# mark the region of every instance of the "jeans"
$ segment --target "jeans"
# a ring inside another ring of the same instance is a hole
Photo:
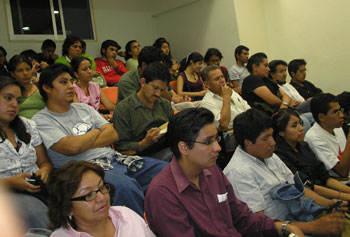
[[[169,163],[160,160],[146,157],[143,157],[145,161],[143,167],[135,172],[128,171],[126,166],[120,164],[113,160],[111,164],[114,166],[114,169],[105,171],[105,181],[112,184],[115,188],[115,192],[112,205],[125,206],[131,209],[143,217],[144,197],[144,193],[152,179]]]
[[[10,197],[18,211],[19,215],[22,219],[26,225],[27,228],[43,228],[48,229],[49,221],[47,213],[48,213],[48,207],[41,201],[39,199],[28,194],[14,192],[10,192],[12,193],[9,193]]]

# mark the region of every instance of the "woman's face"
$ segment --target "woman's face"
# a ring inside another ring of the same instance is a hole
[[[89,225],[88,226],[94,225],[98,223],[107,219],[109,211],[110,205],[110,196],[108,192],[104,194],[97,192],[97,196],[95,200],[91,201],[72,201],[72,210],[70,214],[74,219],[75,223],[79,226]],[[93,171],[88,171],[83,174],[79,187],[72,198],[86,195],[91,192],[95,191],[101,188],[104,184],[102,178]]]
[[[0,65],[1,65],[5,64],[6,60],[6,56],[4,51],[2,50],[0,50]]]
[[[292,115],[288,123],[284,132],[280,132],[280,135],[288,142],[296,143],[304,140],[304,129],[301,120],[297,117]]]
[[[71,45],[68,50],[68,56],[71,60],[75,57],[80,56],[82,53],[82,46],[80,41],[75,41],[74,44]]]
[[[208,61],[208,65],[215,65],[220,66],[221,59],[217,56],[216,55],[212,55],[209,59]]]
[[[164,55],[168,56],[170,52],[170,49],[168,44],[167,43],[163,43],[161,47],[161,50]]]
[[[31,84],[32,74],[32,65],[29,65],[25,62],[20,62],[16,67],[16,69],[11,73],[14,78],[21,84],[24,85],[28,85],[30,82]]]
[[[138,58],[138,56],[141,51],[141,47],[139,43],[137,42],[133,42],[130,47],[130,51],[129,52],[133,58]]]
[[[77,72],[74,72],[75,77],[81,81],[84,82],[88,82],[92,80],[93,76],[91,66],[91,64],[89,60],[82,60],[80,64]]]
[[[22,98],[21,91],[19,87],[15,85],[9,85],[5,87],[0,91],[0,122],[1,126],[5,125],[6,126],[14,119],[18,112],[20,103]]]
[[[193,62],[191,59],[191,64],[193,71],[199,73],[201,70],[203,66],[203,61]]]

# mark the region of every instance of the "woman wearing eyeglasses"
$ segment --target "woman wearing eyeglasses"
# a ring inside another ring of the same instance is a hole
[[[120,206],[110,206],[111,201],[110,192],[113,187],[109,184],[104,183],[104,171],[101,167],[89,162],[81,161],[76,162],[71,162],[56,170],[52,174],[48,182],[48,189],[50,198],[49,203],[49,218],[51,222],[51,227],[55,230],[51,236],[63,237],[66,236],[112,236],[116,237],[121,236],[155,236],[141,217],[129,208]]]

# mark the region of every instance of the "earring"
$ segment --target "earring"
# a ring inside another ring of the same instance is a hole
[[[69,221],[72,221],[72,216],[68,216]]]

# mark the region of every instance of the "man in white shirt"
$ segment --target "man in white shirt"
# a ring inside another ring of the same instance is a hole
[[[235,56],[236,62],[228,71],[231,83],[230,82],[230,86],[238,93],[241,94],[241,90],[243,81],[246,77],[250,75],[250,74],[245,66],[245,65],[248,61],[249,54],[249,50],[250,49],[245,46],[241,45],[235,49]]]
[[[316,155],[319,160],[323,162],[326,168],[331,171],[331,175],[335,176],[337,175],[341,177],[348,177],[350,169],[350,135],[345,136],[344,132],[341,128],[344,122],[344,114],[335,96],[328,93],[323,93],[315,96],[311,101],[311,111],[316,122],[314,124],[306,134],[305,140]]]

